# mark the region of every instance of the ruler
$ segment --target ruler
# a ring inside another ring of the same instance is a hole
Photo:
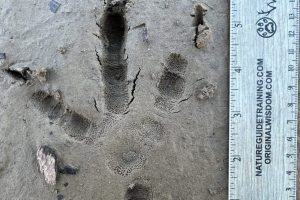
[[[298,76],[299,30],[299,0],[231,0],[230,18],[230,85],[229,160],[229,200],[296,200],[297,147]]]

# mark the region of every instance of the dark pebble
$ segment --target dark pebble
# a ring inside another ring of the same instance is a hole
[[[59,172],[63,174],[76,175],[79,169],[76,167],[70,165],[66,165],[65,167],[64,165],[64,168],[59,170]]]
[[[4,53],[0,53],[0,59],[6,59],[6,54]]]
[[[62,194],[58,194],[60,195],[57,195],[57,200],[64,200],[64,196]]]

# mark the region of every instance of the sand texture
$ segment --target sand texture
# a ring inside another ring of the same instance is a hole
[[[0,0],[0,53],[5,53],[7,59],[0,59],[0,199],[9,200],[53,200],[57,199],[92,200],[222,200],[227,198],[228,142],[228,85],[229,65],[228,61],[229,39],[229,1],[209,0],[202,1],[186,0],[130,0],[126,1],[114,0],[109,1],[97,0],[59,0],[60,8],[49,10],[49,1],[25,0]],[[52,171],[50,185],[45,180],[46,167],[42,167],[36,156],[47,157],[37,150],[42,147],[50,148],[56,152],[50,163]],[[53,170],[57,170],[56,181],[53,181]]]

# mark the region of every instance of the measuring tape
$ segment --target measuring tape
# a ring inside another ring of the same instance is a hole
[[[230,118],[229,130],[230,134],[229,145],[229,200],[296,200],[297,147],[297,123],[298,101],[298,63],[299,41],[299,0],[231,0],[230,41]]]

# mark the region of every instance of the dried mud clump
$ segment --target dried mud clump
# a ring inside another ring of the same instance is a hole
[[[47,184],[48,183],[50,185],[54,185],[56,184],[57,172],[57,158],[56,154],[54,150],[47,146],[42,146],[38,149],[37,154],[37,160],[40,172],[42,173]]]
[[[49,73],[47,69],[43,68],[38,69],[34,70],[30,69],[29,67],[25,67],[14,65],[13,65],[4,70],[15,79],[19,80],[23,80],[25,82],[33,81],[37,80],[42,83],[46,82]]]
[[[42,83],[47,81],[47,77],[49,72],[48,73],[47,69],[43,68],[35,70],[34,70],[32,74],[33,79],[37,79],[38,80]]]
[[[198,27],[196,32],[197,32],[195,40],[195,44],[197,48],[201,48],[206,47],[208,43],[211,39],[212,37],[212,33],[210,27],[206,25],[201,25],[201,23]]]
[[[217,88],[216,85],[215,85],[211,83],[207,83],[201,87],[196,94],[197,99],[202,100],[204,100],[209,99],[213,97]]]
[[[192,15],[194,18],[193,26],[197,27],[196,28],[196,32],[194,40],[195,44],[195,45],[197,48],[201,48],[206,47],[209,42],[212,38],[212,32],[209,25],[207,23],[204,19],[204,17],[206,14],[208,9],[207,8],[204,4],[196,4],[194,8],[194,14]]]

